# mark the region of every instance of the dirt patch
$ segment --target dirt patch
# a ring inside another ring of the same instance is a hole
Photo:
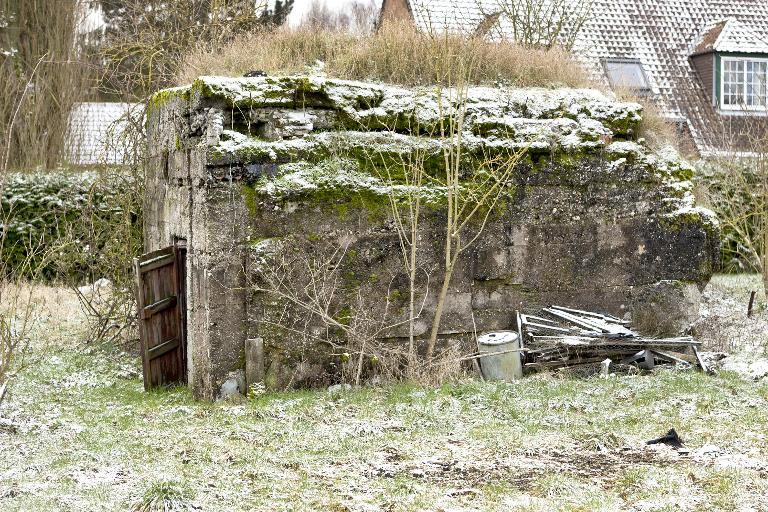
[[[677,454],[657,450],[629,448],[594,451],[536,449],[502,455],[482,450],[462,457],[458,454],[454,457],[439,457],[420,460],[409,459],[395,447],[386,447],[375,455],[364,471],[367,476],[394,478],[405,475],[461,489],[473,489],[489,483],[505,483],[523,492],[532,491],[536,481],[549,474],[557,473],[599,484],[604,489],[612,488],[617,477],[626,469],[642,466],[662,467],[685,462]]]

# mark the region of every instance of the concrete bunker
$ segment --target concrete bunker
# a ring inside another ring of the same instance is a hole
[[[278,388],[328,383],[344,350],[344,334],[316,324],[292,304],[289,308],[263,289],[264,276],[299,283],[312,278],[317,269],[333,267],[335,292],[327,310],[340,327],[359,318],[387,319],[386,327],[372,334],[395,344],[408,338],[404,300],[408,293],[397,232],[393,225],[390,202],[404,182],[398,180],[397,163],[416,153],[432,178],[440,175],[443,139],[437,135],[440,122],[461,107],[464,114],[463,137],[467,172],[472,172],[473,159],[522,149],[504,197],[491,212],[479,241],[461,257],[452,280],[440,333],[447,344],[483,331],[515,328],[514,309],[533,311],[552,303],[602,310],[621,317],[630,312],[651,323],[665,319],[673,330],[698,313],[698,291],[707,283],[717,262],[718,224],[710,212],[694,205],[689,179],[692,171],[671,149],[652,151],[638,135],[642,121],[641,105],[618,102],[594,90],[471,88],[461,104],[432,88],[405,88],[316,77],[297,76],[242,78],[201,77],[189,86],[160,91],[151,98],[148,123],[150,162],[146,178],[145,233],[146,251],[156,251],[183,239],[186,245],[185,292],[188,381],[197,397],[214,398],[230,373],[243,367],[246,339],[264,340],[264,379],[268,386]],[[424,216],[419,233],[423,309],[414,327],[418,336],[426,336],[434,310],[443,253],[439,179],[423,185]]]

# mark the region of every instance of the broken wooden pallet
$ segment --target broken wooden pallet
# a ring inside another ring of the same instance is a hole
[[[516,312],[517,328],[521,343],[527,349],[523,355],[525,368],[556,368],[598,363],[609,359],[615,363],[632,364],[651,370],[656,364],[687,364],[696,365],[707,371],[698,354],[697,346],[701,344],[689,336],[662,338],[645,337],[630,328],[629,322],[612,315],[553,305],[542,309],[540,314],[534,315]]]

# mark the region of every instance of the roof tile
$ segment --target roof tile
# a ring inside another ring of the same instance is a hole
[[[612,57],[640,59],[663,114],[671,118],[686,118],[695,143],[702,153],[718,146],[718,134],[712,133],[713,123],[722,123],[721,118],[712,107],[710,95],[705,89],[689,60],[691,53],[704,50],[711,44],[714,50],[722,52],[768,53],[768,0],[593,0],[591,12],[579,33],[574,45],[576,55],[596,79],[606,84],[602,59]],[[472,32],[488,13],[497,12],[500,0],[409,0],[416,23],[423,30],[443,30]],[[509,35],[511,24],[502,17],[498,23],[498,30]],[[578,5],[583,5],[583,0],[566,0]]]

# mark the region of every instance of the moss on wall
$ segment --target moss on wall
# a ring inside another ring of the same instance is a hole
[[[183,87],[169,88],[160,90],[151,95],[147,103],[147,109],[149,113],[158,111],[169,102],[174,99],[179,99],[183,101],[189,101],[193,91],[192,87],[185,86]]]
[[[708,243],[718,235],[703,213],[690,211],[690,169],[675,155],[660,154],[635,138],[641,110],[639,105],[619,103],[595,91],[476,89],[469,91],[461,132],[442,137],[436,127],[454,117],[458,106],[436,92],[330,80],[318,77],[273,77],[246,79],[208,78],[198,79],[186,93],[196,98],[186,135],[175,141],[176,150],[195,144],[203,158],[199,186],[213,192],[206,196],[246,214],[211,221],[223,236],[203,243],[228,243],[244,251],[247,273],[278,269],[288,282],[303,288],[317,283],[317,273],[332,271],[334,293],[328,313],[335,321],[320,325],[298,306],[292,309],[260,291],[248,297],[249,333],[264,337],[270,363],[267,380],[270,387],[299,386],[339,378],[343,352],[361,351],[345,345],[344,332],[359,318],[402,321],[410,293],[393,208],[403,212],[416,197],[424,207],[419,230],[419,290],[427,290],[421,323],[428,325],[444,263],[447,190],[444,185],[447,151],[457,163],[466,204],[483,193],[479,184],[505,173],[504,193],[496,205],[483,204],[475,219],[478,225],[467,226],[467,241],[485,220],[485,232],[461,258],[451,285],[445,332],[468,333],[475,329],[509,328],[510,309],[555,300],[615,312],[624,307],[629,289],[656,279],[708,279]],[[153,105],[179,112],[171,94],[155,97]],[[425,173],[419,187],[411,186],[410,165]],[[408,337],[405,329],[376,333],[385,339]],[[280,321],[297,322],[281,330],[268,323]],[[281,270],[293,260],[299,266],[288,273]],[[174,136],[162,139],[173,153]],[[231,231],[246,240],[227,240]],[[669,260],[648,265],[649,257]],[[230,230],[232,219],[245,224]],[[340,248],[344,261],[334,261]],[[317,334],[330,338],[317,344]],[[474,251],[491,254],[483,260]],[[186,129],[181,122],[171,128]]]

